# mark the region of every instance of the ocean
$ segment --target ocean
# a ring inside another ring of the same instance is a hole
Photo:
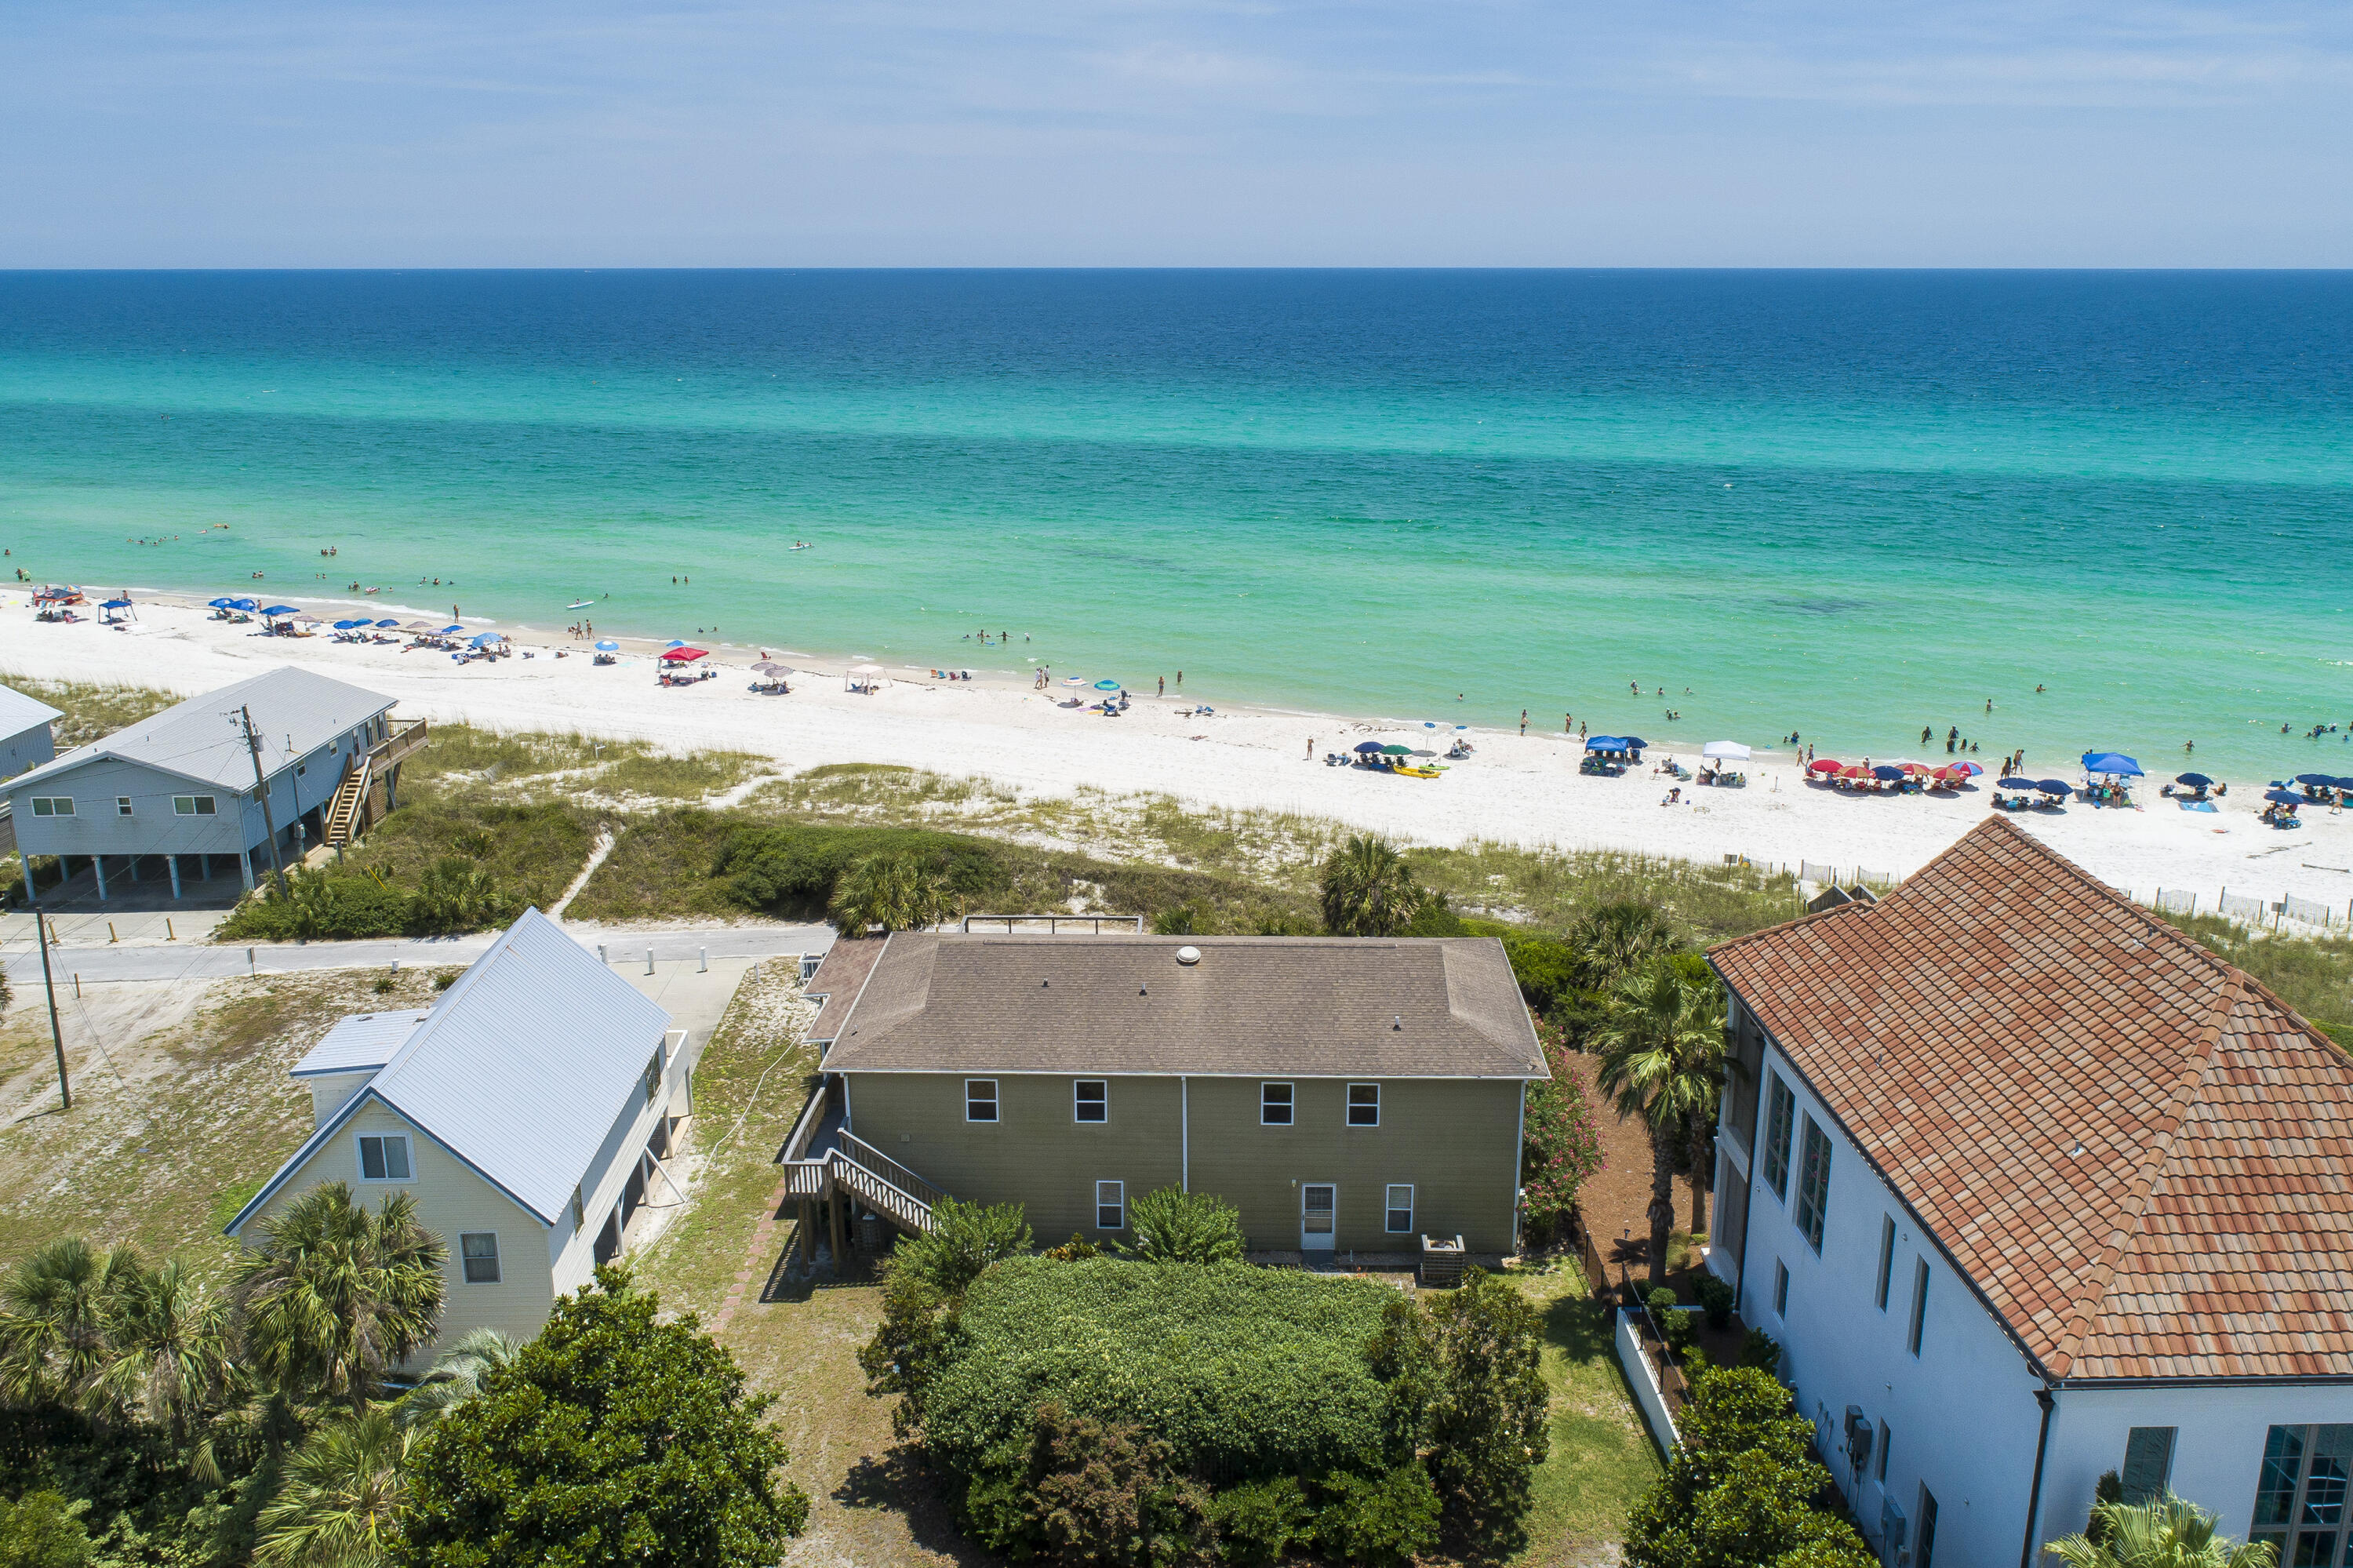
[[[902,664],[1118,679],[1143,692],[1182,670],[1187,696],[1400,718],[1631,733],[1673,747],[1800,736],[1826,755],[1941,753],[1949,729],[2048,775],[2087,747],[2133,752],[2155,773],[2352,771],[2353,273],[1430,271],[823,271],[0,273],[0,545],[33,580],[340,601],[357,580],[384,605],[549,630],[588,616],[599,630]]]

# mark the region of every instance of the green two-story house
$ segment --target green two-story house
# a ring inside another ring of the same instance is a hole
[[[1338,1260],[1416,1252],[1421,1236],[1461,1238],[1474,1257],[1514,1250],[1525,1086],[1547,1075],[1535,1031],[1500,942],[1489,938],[1390,939],[921,933],[838,942],[809,983],[824,1002],[813,1030],[828,1084],[783,1152],[807,1177],[796,1192],[873,1212],[904,1229],[921,1225],[936,1197],[1023,1204],[1039,1239],[1124,1240],[1134,1198],[1164,1186],[1217,1194],[1238,1206],[1253,1252]]]

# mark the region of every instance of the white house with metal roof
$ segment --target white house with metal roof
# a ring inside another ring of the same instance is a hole
[[[50,725],[63,715],[58,709],[13,689],[0,685],[0,779],[9,779],[56,757]]]
[[[395,727],[387,715],[396,700],[308,671],[284,666],[180,704],[30,770],[0,786],[11,809],[19,853],[90,861],[99,898],[107,897],[109,871],[138,881],[142,861],[159,856],[175,898],[180,895],[184,857],[197,856],[196,875],[207,877],[214,855],[230,857],[247,888],[269,869],[269,846],[274,831],[281,857],[298,860],[305,846],[345,841],[372,811],[390,809],[400,760],[423,743],[423,725]],[[267,810],[256,782],[256,758],[243,726],[249,712],[261,775],[267,781]]]
[[[535,910],[528,911],[427,1010],[362,1014],[342,1020],[291,1072],[312,1094],[316,1129],[226,1228],[244,1239],[303,1191],[341,1181],[364,1203],[403,1191],[414,1194],[422,1222],[442,1236],[448,1255],[442,1340],[484,1325],[526,1339],[541,1328],[555,1298],[578,1287],[627,1244],[632,1216],[651,1194],[675,1195],[663,1165],[676,1123],[691,1111],[691,1073],[684,1030],[672,1029],[669,1014]]]

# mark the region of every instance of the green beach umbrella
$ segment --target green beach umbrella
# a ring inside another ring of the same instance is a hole
[[[1385,745],[1380,749],[1384,755],[1401,756],[1411,754],[1411,748],[1399,745]]]

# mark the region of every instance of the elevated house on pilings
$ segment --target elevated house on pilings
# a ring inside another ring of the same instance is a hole
[[[1,785],[20,856],[57,856],[69,878],[87,866],[98,900],[158,869],[178,898],[185,873],[202,882],[232,866],[245,890],[270,870],[272,836],[280,861],[293,864],[311,847],[350,844],[396,805],[400,765],[426,744],[426,722],[393,720],[394,699],[296,667],[283,666],[174,706],[34,768]]]
[[[836,942],[808,986],[823,1004],[811,1032],[824,1075],[779,1156],[801,1223],[800,1264],[881,1245],[884,1229],[922,1233],[943,1200],[1021,1204],[1037,1236],[1049,1243],[1077,1234],[1103,1245],[1131,1239],[1131,1201],[1162,1187],[1213,1193],[1236,1205],[1254,1255],[1314,1266],[1409,1266],[1431,1241],[1488,1261],[1514,1250],[1525,1086],[1549,1075],[1502,944],[1491,938],[1381,939],[971,932],[915,932]]]

